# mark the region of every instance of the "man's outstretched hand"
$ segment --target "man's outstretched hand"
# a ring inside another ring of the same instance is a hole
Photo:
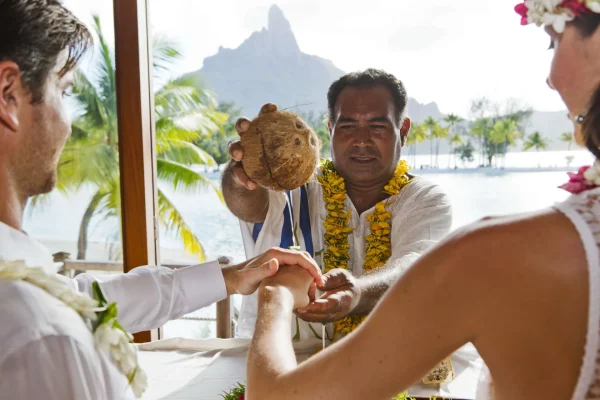
[[[339,320],[351,313],[357,305],[360,298],[360,291],[356,283],[356,280],[349,271],[341,269],[333,269],[323,276],[325,282],[324,285],[318,285],[319,289],[325,292],[322,296],[305,307],[298,309],[297,314],[304,320],[310,322],[327,323]]]
[[[228,295],[236,294],[249,295],[255,292],[263,280],[276,275],[282,265],[294,265],[305,270],[306,272],[316,284],[320,286],[324,284],[323,277],[318,266],[309,253],[278,248],[272,248],[262,254],[239,265],[223,269],[223,274],[225,281]]]

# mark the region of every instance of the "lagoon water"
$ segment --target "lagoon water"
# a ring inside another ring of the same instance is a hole
[[[531,211],[549,206],[567,198],[569,194],[556,187],[567,181],[566,170],[557,170],[566,166],[566,156],[573,156],[571,171],[581,165],[590,164],[593,160],[589,153],[582,151],[566,152],[524,153],[509,153],[506,159],[506,169],[477,168],[441,169],[420,169],[419,165],[430,164],[430,156],[417,156],[415,174],[420,174],[443,187],[451,199],[454,217],[453,228],[455,229],[489,215],[501,215]],[[179,209],[205,247],[208,260],[225,254],[238,262],[245,258],[237,219],[232,216],[214,193],[208,192],[193,195],[167,191],[171,200]],[[45,243],[52,252],[67,251],[75,256],[79,223],[93,192],[91,188],[82,188],[79,192],[68,194],[53,193],[39,206],[27,208],[24,225],[29,234]],[[119,246],[111,245],[118,236],[118,220],[102,220],[98,218],[92,222],[90,233],[90,244],[87,259],[106,260],[111,256],[119,256]],[[193,321],[177,321],[169,324],[164,332],[166,336],[183,336],[196,337],[214,334],[214,325],[199,324]],[[160,240],[162,261],[193,262],[194,258],[184,254],[176,237],[162,232]],[[214,307],[196,312],[196,316],[214,315]],[[448,165],[447,156],[440,156],[439,165],[444,168]],[[211,178],[218,182],[218,173],[212,173]],[[452,167],[455,161],[450,160]]]

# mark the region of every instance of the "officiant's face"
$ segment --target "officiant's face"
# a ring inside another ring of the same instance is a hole
[[[2,146],[7,145],[4,151],[10,164],[3,166],[10,169],[14,180],[19,186],[19,192],[26,197],[49,192],[54,188],[56,181],[56,170],[60,155],[71,130],[70,120],[65,103],[65,97],[73,81],[73,72],[60,72],[69,56],[66,50],[58,56],[55,68],[50,71],[41,93],[41,100],[33,101],[32,92],[20,82],[20,71],[15,64],[5,66],[4,72],[9,75],[14,73],[14,81],[12,85],[5,85],[8,89],[4,94],[3,103],[4,109]]]
[[[383,182],[387,182],[393,174],[400,157],[400,153],[404,138],[410,127],[410,121],[407,117],[402,127],[399,126],[398,113],[392,95],[388,89],[383,86],[365,87],[355,87],[349,86],[342,90],[337,99],[335,108],[334,121],[329,123],[332,141],[332,159],[337,172],[348,182],[356,186],[376,186]]]

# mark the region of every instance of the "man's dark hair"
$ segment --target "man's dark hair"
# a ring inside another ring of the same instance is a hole
[[[331,85],[328,91],[328,108],[330,121],[334,122],[334,116],[336,103],[339,95],[345,87],[366,87],[383,86],[389,90],[393,98],[395,104],[397,121],[399,125],[403,120],[405,116],[407,101],[407,95],[406,90],[402,82],[393,75],[381,70],[371,68],[363,71],[348,73],[337,80]]]
[[[60,71],[61,77],[74,68],[93,40],[88,30],[70,11],[65,8],[59,0],[0,0],[0,61],[11,61],[17,64],[20,70],[22,82],[27,89],[31,91],[33,104],[43,101],[43,92],[49,73],[56,65],[58,57],[63,50],[68,49],[69,53],[68,59]]]

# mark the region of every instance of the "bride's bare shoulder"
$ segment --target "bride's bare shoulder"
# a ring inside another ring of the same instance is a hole
[[[507,253],[508,257],[517,250],[526,250],[529,254],[540,246],[545,248],[549,245],[556,245],[562,249],[569,248],[578,248],[583,249],[577,230],[569,219],[562,213],[552,208],[548,208],[540,211],[506,216],[486,217],[457,231],[451,240],[464,242],[465,245],[482,245],[487,251],[491,248],[504,248],[514,250]]]
[[[523,284],[530,280],[539,280],[541,274],[548,278],[564,279],[569,275],[587,275],[586,257],[584,247],[577,230],[569,219],[559,211],[550,208],[536,212],[502,217],[488,217],[461,229],[448,238],[447,244],[449,252],[454,255],[462,255],[462,262],[460,268],[465,270],[461,273],[472,273],[483,272],[483,277],[497,284],[506,281],[513,281],[517,275]]]

